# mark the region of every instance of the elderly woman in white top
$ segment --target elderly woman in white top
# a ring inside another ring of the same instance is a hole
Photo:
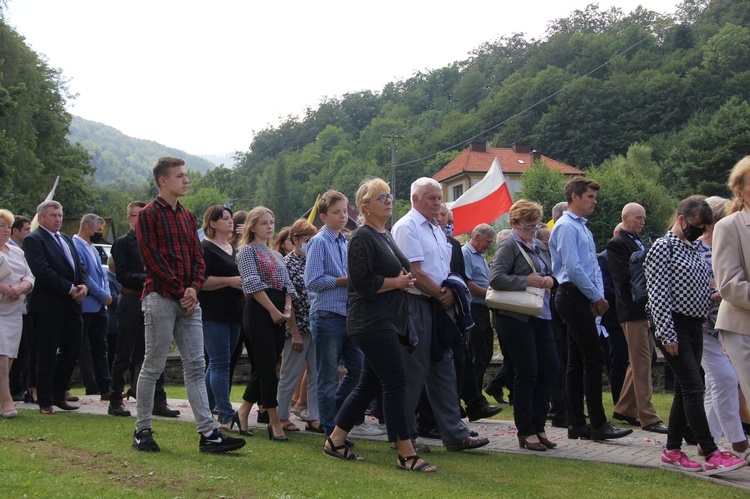
[[[33,287],[34,280],[24,256],[23,250],[8,243],[14,218],[13,214],[8,210],[0,209],[0,410],[4,418],[14,418],[19,413],[15,410],[9,387],[9,372],[12,361],[17,356],[21,339],[22,325],[22,316],[24,304],[24,295],[30,292]]]

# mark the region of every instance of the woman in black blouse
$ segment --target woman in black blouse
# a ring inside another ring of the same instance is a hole
[[[243,403],[238,412],[240,423],[247,423],[247,417],[254,401],[267,410],[270,423],[267,427],[269,439],[276,441],[287,441],[277,410],[278,403],[277,398],[278,381],[276,366],[285,341],[285,322],[294,319],[291,300],[294,290],[285,264],[280,254],[269,247],[274,231],[274,216],[272,211],[264,207],[256,207],[248,213],[243,235],[240,241],[240,249],[236,258],[242,281],[242,289],[246,297],[243,315],[243,327],[252,348],[255,368],[243,396]]]
[[[675,376],[674,397],[669,419],[667,442],[661,457],[662,466],[672,467],[685,471],[706,471],[713,474],[745,466],[747,462],[719,449],[712,438],[704,408],[704,386],[700,371],[703,348],[703,335],[702,326],[711,303],[711,293],[708,269],[699,249],[693,244],[713,222],[713,211],[702,196],[690,196],[679,203],[672,228],[650,248],[644,263],[648,295],[648,307],[651,313],[656,343]],[[698,464],[681,451],[681,445],[688,423],[705,457],[705,462]]]
[[[242,314],[242,293],[241,280],[235,259],[236,250],[228,241],[233,231],[233,215],[229,208],[214,204],[205,213],[203,227],[205,238],[201,243],[204,253],[206,281],[199,295],[203,316],[204,345],[209,358],[205,379],[210,405],[219,412],[219,421],[224,429],[228,429],[231,425],[235,415],[230,399],[229,367],[231,355],[239,340]]]
[[[414,287],[414,279],[409,272],[410,264],[386,230],[385,224],[392,214],[393,198],[387,185],[382,179],[370,179],[363,182],[356,194],[356,204],[364,223],[354,231],[350,239],[348,255],[349,285],[347,331],[353,341],[363,352],[365,360],[358,384],[344,402],[336,417],[336,426],[324,445],[324,454],[346,460],[362,460],[348,449],[345,439],[359,417],[382,389],[383,404],[389,440],[395,442],[399,453],[397,467],[411,471],[435,472],[436,468],[423,460],[416,454],[407,429],[405,405],[406,378],[399,336],[407,327],[408,307],[405,292]]]

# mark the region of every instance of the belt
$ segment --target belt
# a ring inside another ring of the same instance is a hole
[[[561,284],[562,287],[569,288],[577,289],[577,287],[574,283],[570,282],[566,282]]]
[[[409,296],[413,296],[418,299],[422,301],[424,301],[428,303],[432,303],[434,299],[433,297],[426,295],[422,294],[416,295],[418,294],[412,294]]]
[[[134,290],[123,287],[120,290],[120,294],[126,296],[135,296],[140,297],[142,294],[142,290]]]

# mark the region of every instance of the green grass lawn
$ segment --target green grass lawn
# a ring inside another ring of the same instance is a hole
[[[365,457],[366,462],[352,463],[335,460],[322,454],[322,436],[302,433],[291,434],[288,444],[270,442],[261,431],[251,438],[243,449],[230,455],[207,455],[198,453],[198,437],[193,426],[175,421],[154,420],[155,436],[163,451],[157,454],[140,453],[131,448],[133,419],[105,417],[59,412],[52,416],[41,416],[35,411],[23,411],[17,419],[0,421],[0,468],[3,497],[42,496],[116,497],[137,495],[153,497],[478,497],[634,497],[666,497],[670,495],[748,497],[744,491],[656,469],[645,469],[609,464],[487,452],[448,453],[438,446],[425,457],[439,468],[437,475],[419,475],[396,470],[396,452],[381,442],[358,440],[356,450]],[[672,396],[657,394],[655,401],[661,414],[666,412]],[[184,388],[167,386],[170,398],[184,398]],[[244,387],[234,386],[232,400],[239,402]],[[500,418],[512,419],[512,411],[507,406]]]

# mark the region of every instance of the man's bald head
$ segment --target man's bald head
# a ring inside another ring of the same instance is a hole
[[[627,203],[622,210],[622,228],[631,233],[636,235],[640,233],[646,221],[646,213],[644,208],[638,203]]]

